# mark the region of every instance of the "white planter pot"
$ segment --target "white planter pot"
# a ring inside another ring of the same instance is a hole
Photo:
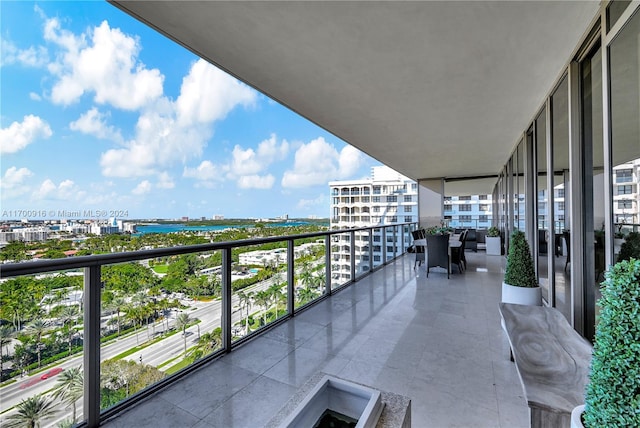
[[[509,303],[534,306],[542,306],[541,287],[520,287],[507,284],[503,282],[502,285],[502,303]]]
[[[499,237],[487,237],[485,238],[486,246],[486,254],[489,255],[501,255],[501,238]]]
[[[581,419],[581,416],[584,411],[585,406],[584,404],[574,408],[571,414],[571,428],[584,428],[584,424],[583,426]]]

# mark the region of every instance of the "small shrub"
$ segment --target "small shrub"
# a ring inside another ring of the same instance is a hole
[[[487,235],[485,236],[492,237],[498,237],[500,236],[500,232],[498,228],[494,226],[491,226],[487,231]]]
[[[510,244],[507,259],[507,264],[504,278],[504,282],[512,286],[527,287],[537,287],[538,283],[536,275],[529,245],[523,232],[518,230],[514,230],[511,236]]]
[[[640,427],[640,260],[633,259],[618,263],[605,273],[605,280],[601,298],[599,302],[601,309],[596,331],[591,367],[590,380],[586,390],[585,409],[583,416],[585,427]]]

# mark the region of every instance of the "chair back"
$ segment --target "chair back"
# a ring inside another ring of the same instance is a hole
[[[449,235],[426,235],[427,249],[427,267],[442,267],[449,270]]]

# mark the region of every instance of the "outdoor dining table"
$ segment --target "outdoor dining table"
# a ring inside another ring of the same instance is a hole
[[[459,234],[451,234],[449,238],[449,259],[450,261],[449,272],[451,272],[451,248],[459,248],[462,246],[462,242],[459,239]],[[426,249],[426,238],[422,239],[418,239],[414,240],[414,245],[417,247],[421,246]]]

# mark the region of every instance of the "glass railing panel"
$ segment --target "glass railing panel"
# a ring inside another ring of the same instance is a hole
[[[331,275],[331,289],[339,288],[339,287],[352,280],[351,271],[351,239],[350,232],[339,233],[332,236],[332,252]]]
[[[242,281],[232,274],[232,341],[237,340],[287,315],[287,265],[288,253],[286,240],[236,249],[233,254],[239,253],[240,263],[234,265],[233,270],[247,270],[253,274],[250,281]],[[258,257],[251,263],[243,263],[243,254],[254,253]]]
[[[26,420],[20,419],[20,415],[25,416],[33,408],[49,409],[40,414],[42,427],[82,421],[83,325],[82,303],[83,295],[83,274],[81,270],[76,270],[10,278],[0,283],[1,318],[8,321],[0,326],[2,333],[0,404],[0,425],[21,420],[26,424]]]
[[[384,254],[386,251],[385,244],[384,228],[374,228],[372,235],[372,246],[371,244],[372,252],[372,263],[374,269],[384,263]]]
[[[295,260],[295,282],[294,287],[295,293],[294,304],[294,308],[298,308],[318,299],[325,294],[326,289],[325,285],[326,281],[326,259],[325,242],[324,238],[311,238],[307,239],[294,241],[296,255]]]

